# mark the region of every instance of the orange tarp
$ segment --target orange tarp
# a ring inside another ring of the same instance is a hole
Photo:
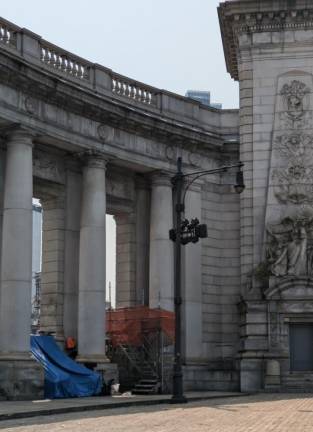
[[[149,336],[149,334],[155,333],[160,330],[162,330],[170,340],[174,340],[175,326],[175,316],[173,312],[157,309],[150,309],[145,306],[138,306],[140,307],[128,308],[122,308],[106,312],[106,331],[113,345],[123,344],[135,346],[139,346],[143,344],[143,335]]]

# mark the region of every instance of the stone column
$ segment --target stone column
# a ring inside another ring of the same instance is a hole
[[[149,285],[149,304],[151,308],[159,308],[171,311],[174,311],[174,253],[173,242],[169,240],[169,231],[173,226],[173,208],[172,187],[170,175],[162,172],[152,174],[151,188],[151,206],[150,229],[150,252]]]
[[[79,361],[84,362],[101,363],[106,361],[105,350],[105,324],[106,284],[106,190],[106,160],[100,155],[95,154],[87,156],[85,165],[83,169],[82,201],[81,212],[79,268],[78,326],[78,345]]]
[[[82,179],[81,174],[73,163],[67,170],[66,194],[65,209],[65,239],[64,262],[64,301],[63,316],[64,338],[71,336],[77,339],[78,313],[78,296],[79,266],[79,248],[80,226],[81,193]]]
[[[139,304],[149,305],[149,242],[150,220],[150,193],[146,180],[138,176],[136,179],[136,303]]]
[[[1,261],[1,292],[0,315],[0,386],[1,394],[13,399],[41,396],[42,375],[35,362],[30,359],[31,294],[32,280],[32,194],[33,190],[32,165],[32,135],[22,130],[16,130],[10,134],[7,145],[3,214],[2,248]]]

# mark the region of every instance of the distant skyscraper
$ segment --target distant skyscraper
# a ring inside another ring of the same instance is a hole
[[[209,91],[191,90],[187,90],[185,96],[198,101],[199,102],[207,106],[214,107],[212,108],[222,109],[222,104],[216,103],[211,103],[211,98],[210,93]]]

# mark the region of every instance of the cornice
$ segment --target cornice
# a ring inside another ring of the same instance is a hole
[[[293,1],[292,4],[286,0],[279,1],[275,0],[261,2],[254,0],[243,0],[239,1],[230,1],[220,4],[218,10],[226,63],[227,69],[233,79],[238,80],[238,60],[237,56],[238,48],[238,39],[240,34],[249,34],[265,32],[278,32],[286,30],[302,30],[313,29],[313,3],[306,0]]]

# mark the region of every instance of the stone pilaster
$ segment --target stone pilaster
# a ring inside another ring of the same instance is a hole
[[[116,227],[116,245],[117,249],[116,258],[116,297],[117,307],[132,307],[137,305],[136,296],[136,218],[134,213],[124,213],[115,215]]]
[[[202,337],[202,321],[203,317],[202,312],[202,240],[195,244],[191,243],[183,247],[183,262],[182,266],[183,272],[182,279],[183,277],[183,344],[184,348],[183,353],[185,362],[188,363],[188,361],[200,362],[203,354]],[[201,212],[202,208],[201,195],[201,185],[195,185],[186,193],[185,204],[185,215],[188,220],[198,218],[201,222]]]
[[[63,327],[63,301],[64,279],[64,239],[65,217],[65,198],[63,194],[60,196],[42,200],[43,212],[43,238],[42,261],[41,292],[41,304],[40,327],[42,331],[53,333],[58,341],[63,342],[64,338]]]
[[[64,298],[63,319],[64,337],[72,336],[77,339],[78,313],[78,291],[79,269],[79,249],[81,197],[82,177],[80,172],[74,164],[67,168],[66,190],[65,213],[65,231],[64,270]]]
[[[32,181],[32,142],[33,136],[28,132],[20,129],[12,132],[8,138],[7,147],[4,192],[3,211],[1,269],[0,337],[0,392],[4,397],[12,399],[25,399],[42,396],[42,373],[35,361],[31,360],[30,353],[31,300],[32,268],[32,194],[33,190]]]
[[[173,203],[171,177],[166,173],[161,172],[152,174],[151,183],[151,202],[150,225],[150,257],[149,280],[149,304],[151,308],[159,308],[172,311],[174,308],[174,303],[173,299],[174,293],[174,252],[173,243],[169,238],[169,231],[173,226]]]
[[[90,362],[99,363],[107,361],[105,354],[105,314],[106,292],[106,171],[106,160],[100,155],[95,154],[86,156],[86,161],[83,171],[82,198],[81,213],[80,238],[79,271],[78,325],[78,344],[79,360],[83,362]]]

